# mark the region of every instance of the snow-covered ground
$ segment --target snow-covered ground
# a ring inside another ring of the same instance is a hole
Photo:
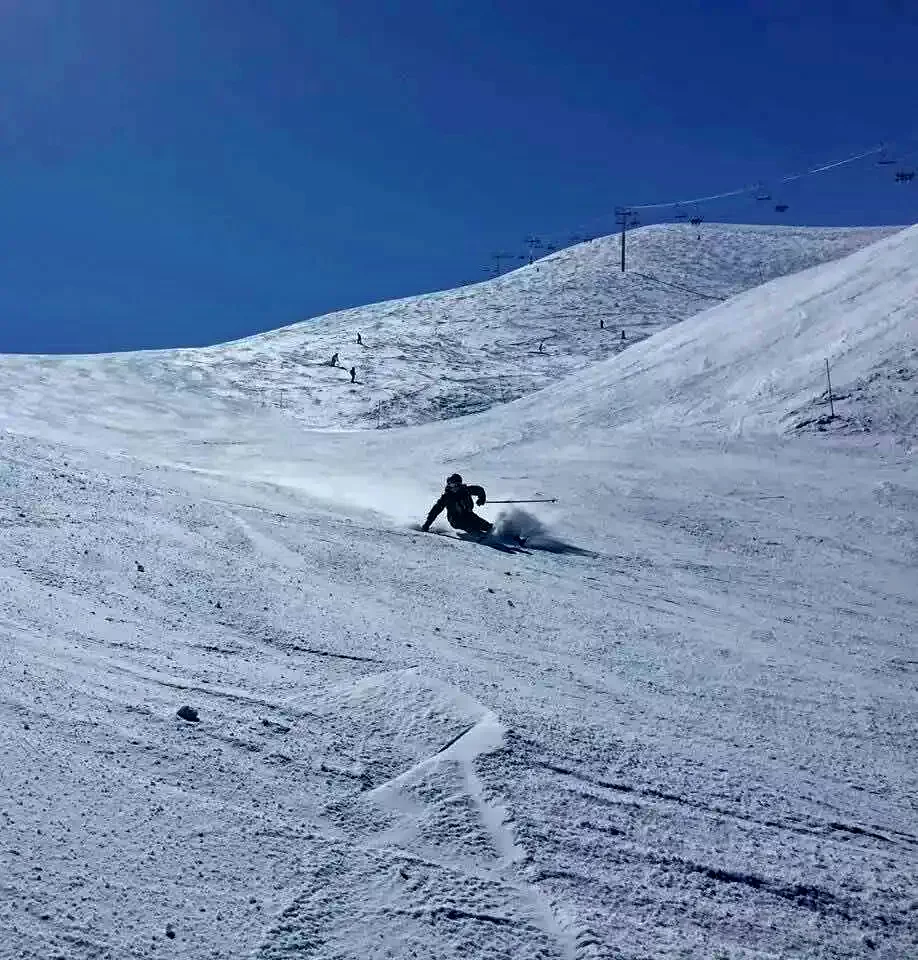
[[[633,231],[628,238],[628,272],[620,273],[618,237],[605,237],[564,250],[491,282],[348,310],[229,344],[205,349],[147,352],[100,357],[7,358],[3,365],[34,381],[33,402],[44,410],[53,399],[43,385],[51,377],[64,404],[84,387],[96,404],[120,406],[126,394],[136,407],[138,397],[152,390],[154,406],[162,402],[162,393],[195,392],[277,408],[309,427],[347,429],[412,424],[462,415],[526,395],[628,346],[723,299],[769,280],[845,255],[890,233],[889,229],[784,228],[706,224],[698,228],[682,225],[656,226]],[[347,371],[355,365],[358,383],[351,385]],[[328,366],[334,353],[339,353],[339,367]]]
[[[300,377],[289,341],[306,342],[308,325],[212,351],[105,358],[3,358],[0,367],[0,887],[0,958],[301,958],[910,957],[918,955],[918,418],[918,230],[912,228],[836,261],[752,290],[520,400],[465,417],[389,430],[310,431],[287,410],[251,400],[238,359],[244,350],[262,351],[251,382]],[[497,498],[559,497],[559,503],[528,508],[547,530],[516,551],[412,530],[455,468]],[[413,346],[384,375],[415,383],[422,329],[403,311],[391,337]],[[526,305],[506,320],[508,344],[546,298],[524,296],[526,269],[493,285]],[[358,426],[365,406],[311,380],[330,424]],[[430,359],[443,375],[475,383],[471,333],[453,359]],[[825,421],[824,357],[832,364],[837,419]],[[741,231],[719,253],[750,265]],[[592,356],[569,335],[565,355],[584,365]],[[612,300],[595,272],[581,289]],[[175,717],[184,704],[200,710],[199,724]],[[667,281],[689,286],[697,277],[674,270]],[[496,343],[497,316],[480,336]],[[203,371],[211,355],[226,375]],[[547,366],[530,385],[553,379]]]

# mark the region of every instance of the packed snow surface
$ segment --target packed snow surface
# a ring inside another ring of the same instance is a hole
[[[560,287],[537,286],[552,262],[471,290],[479,305],[507,305],[473,336],[472,312],[451,355],[440,342],[429,356],[431,375],[453,378],[486,406],[478,344],[488,343],[488,363],[528,375],[523,399],[452,419],[440,407],[409,407],[417,426],[395,429],[327,430],[376,425],[367,416],[375,401],[336,372],[294,361],[311,337],[309,324],[213,350],[65,359],[0,357],[0,958],[800,958],[918,957],[918,229],[900,232],[865,247],[864,232],[840,235],[816,260],[857,253],[752,289],[750,235],[725,230],[719,256],[727,263],[711,291],[739,295],[618,353],[577,341],[568,321],[614,298],[589,250],[614,262],[608,240],[563,253],[572,284],[568,303]],[[417,529],[445,476],[456,469],[495,499],[559,498],[557,503],[484,507],[481,513],[529,536],[526,545],[421,534]],[[380,395],[398,377],[417,383],[425,339],[418,303],[459,304],[462,291],[359,311],[365,340],[375,315],[404,360],[378,358]],[[557,293],[555,368],[514,346],[527,324],[546,338]],[[319,400],[325,420],[294,406],[261,402],[268,381]],[[351,315],[316,322],[315,360],[352,326]],[[671,245],[671,262],[695,231],[647,231],[634,237]],[[793,231],[760,240],[761,262],[772,247],[786,253]],[[835,417],[829,415],[824,360],[830,360]],[[668,283],[692,286],[690,269],[667,275]]]

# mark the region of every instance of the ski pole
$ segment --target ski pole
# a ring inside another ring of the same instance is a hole
[[[540,499],[509,500],[498,500],[490,499],[485,502],[490,504],[499,503],[529,503],[550,502],[552,503],[557,502],[557,498],[544,498]]]

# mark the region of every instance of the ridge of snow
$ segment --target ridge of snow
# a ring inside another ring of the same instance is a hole
[[[118,403],[125,393],[181,391],[277,409],[306,427],[349,429],[410,424],[459,416],[527,395],[623,349],[722,300],[767,281],[845,255],[889,234],[894,228],[796,228],[706,224],[699,228],[682,225],[649,226],[628,233],[628,272],[619,272],[619,239],[613,235],[570,247],[498,278],[470,286],[347,310],[223,345],[205,348],[75,357],[0,357],[0,373],[19,375],[23,390],[38,396],[46,379],[90,385],[97,402],[107,389]],[[354,364],[359,382],[352,387],[346,372]],[[334,352],[341,353],[340,369],[327,366]],[[365,346],[354,343],[359,331]]]

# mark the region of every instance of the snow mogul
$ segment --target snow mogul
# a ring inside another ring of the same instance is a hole
[[[465,485],[460,474],[453,474],[447,478],[445,490],[429,512],[421,530],[425,532],[429,531],[430,525],[445,508],[448,521],[453,528],[470,533],[486,535],[492,531],[494,525],[475,513],[473,507],[473,496],[480,507],[486,503],[486,493],[483,487],[476,485]]]

